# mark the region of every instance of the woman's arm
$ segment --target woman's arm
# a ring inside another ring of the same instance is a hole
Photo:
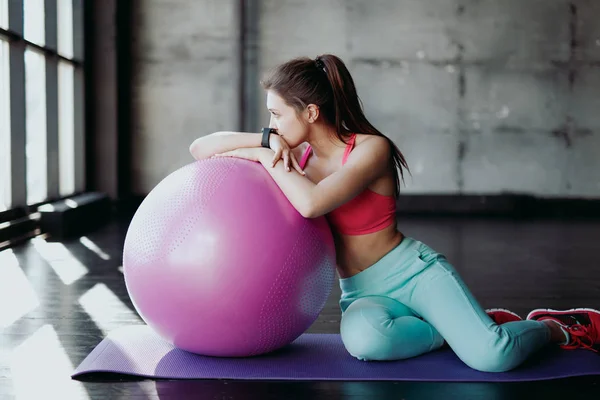
[[[190,145],[189,150],[191,154],[196,160],[200,160],[208,158],[215,154],[222,153],[239,148],[261,147],[262,135],[257,133],[239,132],[232,132],[224,131],[222,132],[217,132],[197,139]]]
[[[242,132],[217,132],[210,135],[196,139],[190,146],[189,151],[196,160],[201,160],[209,158],[217,154],[221,154],[241,149],[257,148],[262,149],[262,134]],[[281,158],[288,169],[294,169],[303,175],[305,175],[298,163],[296,156],[296,151],[290,148],[286,141],[275,133],[271,133],[269,140],[271,153],[273,164]]]
[[[311,181],[306,177],[292,171],[291,173],[286,170],[282,162],[279,162],[272,168],[272,156],[268,151],[262,152],[259,160],[291,203],[300,214],[307,218],[315,218],[326,214],[354,198],[365,189],[376,179],[386,173],[389,167],[390,147],[388,142],[384,138],[374,137],[364,141],[362,145],[354,149],[346,164],[339,170],[316,184]]]

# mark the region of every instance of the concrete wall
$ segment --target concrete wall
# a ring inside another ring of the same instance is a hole
[[[94,94],[91,107],[93,111],[88,117],[93,125],[93,130],[99,134],[94,135],[93,151],[93,159],[95,163],[94,174],[94,190],[106,193],[113,199],[118,198],[118,159],[117,155],[118,149],[117,141],[118,131],[117,122],[118,118],[116,106],[117,100],[117,57],[115,44],[116,32],[116,0],[106,0],[102,3],[98,2],[91,3],[94,20],[93,36],[95,41],[93,57],[93,86],[92,90]]]
[[[136,3],[134,10],[134,62],[133,103],[134,107],[133,126],[133,192],[140,194],[147,193],[164,177],[178,168],[192,161],[188,148],[193,139],[220,130],[234,130],[238,122],[238,63],[237,54],[238,34],[235,11],[237,0],[145,0]]]
[[[403,149],[414,175],[404,193],[485,194],[512,192],[554,197],[600,197],[600,62],[600,2],[590,0],[340,0],[259,0],[258,45],[259,72],[295,56],[332,52],[344,59],[354,77],[368,117]],[[139,112],[135,134],[137,190],[147,191],[175,167],[186,162],[187,145],[195,136],[221,129],[235,129],[238,61],[233,50],[236,44],[235,1],[142,1],[136,15],[139,48],[135,103]],[[254,94],[261,106],[259,119],[264,125],[268,119],[263,92]]]

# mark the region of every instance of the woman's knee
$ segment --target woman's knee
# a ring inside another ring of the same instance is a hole
[[[361,360],[378,360],[382,359],[387,351],[387,343],[388,339],[377,330],[373,325],[373,321],[368,320],[359,308],[354,311],[349,309],[344,315],[341,322],[340,331],[342,341],[346,349],[352,356]]]
[[[351,355],[361,360],[384,360],[389,358],[392,347],[398,345],[398,338],[393,337],[393,333],[389,331],[394,323],[394,319],[400,316],[410,316],[414,315],[409,308],[400,303],[396,304],[387,304],[387,300],[395,303],[394,299],[362,298],[352,303],[343,314],[340,329],[341,337],[345,347]]]

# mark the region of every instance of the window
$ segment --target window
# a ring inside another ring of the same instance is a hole
[[[73,58],[73,4],[71,0],[57,0],[58,11],[57,15],[58,25],[58,53],[67,58]]]
[[[10,148],[11,144],[10,137],[10,103],[9,99],[10,95],[9,90],[9,46],[7,41],[0,36],[0,211],[4,211],[10,207],[11,198],[10,185],[11,168],[10,161]]]
[[[59,180],[60,195],[64,196],[75,192],[75,173],[74,169],[75,163],[75,131],[74,126],[75,122],[74,115],[74,67],[69,63],[60,61],[58,68],[58,88],[59,110]]]
[[[33,204],[43,202],[47,196],[47,150],[46,141],[47,135],[46,120],[47,116],[46,109],[46,69],[45,56],[36,50],[28,49],[25,52],[26,114],[26,161],[27,183],[27,204]]]
[[[35,44],[42,46],[45,44],[45,9],[44,0],[23,0],[23,4],[24,10],[23,9],[24,27],[24,39]]]
[[[0,0],[0,28],[7,29],[8,27],[8,0]]]
[[[80,192],[85,188],[84,173],[85,169],[83,83],[84,70],[83,49],[83,0],[0,0],[0,212],[16,209],[36,211],[28,206],[53,201]],[[16,214],[9,212],[0,214],[0,218]]]

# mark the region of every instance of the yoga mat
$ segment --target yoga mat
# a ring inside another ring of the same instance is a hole
[[[567,351],[554,346],[540,352],[518,368],[504,373],[484,373],[469,368],[449,349],[444,349],[406,360],[382,362],[366,362],[355,359],[347,353],[338,334],[304,334],[291,344],[273,353],[250,358],[218,358],[202,356],[177,349],[154,333],[148,326],[139,325],[120,328],[113,331],[91,352],[75,370],[71,377],[80,377],[86,374],[108,372],[151,378],[186,379],[293,380],[395,381],[507,382],[534,381],[588,375],[600,375],[600,355],[586,350]]]

